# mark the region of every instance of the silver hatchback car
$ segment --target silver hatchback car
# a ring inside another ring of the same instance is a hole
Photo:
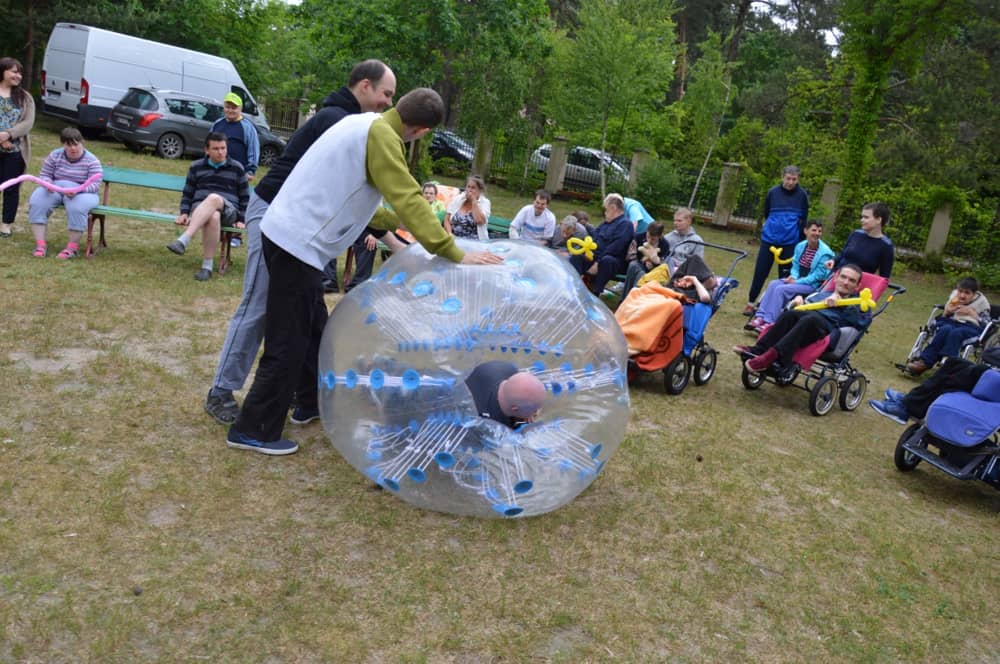
[[[129,149],[139,152],[145,147],[152,147],[159,156],[169,159],[176,159],[186,155],[203,156],[205,140],[214,122],[223,116],[222,102],[197,95],[147,86],[130,87],[113,109],[108,124],[108,130],[115,139],[122,141]],[[255,124],[260,142],[260,165],[269,165],[284,149],[285,141],[260,125]]]

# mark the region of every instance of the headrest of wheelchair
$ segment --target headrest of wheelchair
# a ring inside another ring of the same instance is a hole
[[[1000,402],[1000,371],[991,369],[983,373],[971,393],[975,398],[992,402]]]
[[[857,289],[859,293],[866,288],[870,289],[874,301],[879,299],[888,286],[889,280],[886,278],[874,273],[863,272],[860,282]],[[827,280],[822,289],[824,291],[833,291],[838,270]]]

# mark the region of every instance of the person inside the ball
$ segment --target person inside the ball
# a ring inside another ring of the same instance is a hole
[[[536,420],[547,393],[544,384],[534,375],[526,371],[520,371],[513,362],[495,360],[480,364],[474,368],[465,381],[473,397],[478,415],[498,422],[511,428]]]

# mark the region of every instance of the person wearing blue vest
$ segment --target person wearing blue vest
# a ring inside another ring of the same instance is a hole
[[[756,309],[755,302],[766,282],[775,258],[771,248],[781,249],[780,259],[791,259],[796,245],[802,238],[803,225],[808,217],[809,199],[807,192],[799,185],[800,171],[796,166],[789,165],[784,168],[782,174],[782,183],[770,189],[765,198],[764,212],[765,220],[760,240],[760,246],[757,257],[753,277],[748,296],[748,303],[743,313],[751,316]],[[782,279],[790,275],[792,262],[778,266],[778,276]]]

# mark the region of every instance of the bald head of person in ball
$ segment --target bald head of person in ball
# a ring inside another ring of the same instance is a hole
[[[512,428],[520,424],[534,422],[546,397],[545,385],[534,375],[525,371],[520,371],[514,363],[503,361],[490,361],[478,365],[469,375],[465,381],[473,397],[478,415],[498,422]]]

